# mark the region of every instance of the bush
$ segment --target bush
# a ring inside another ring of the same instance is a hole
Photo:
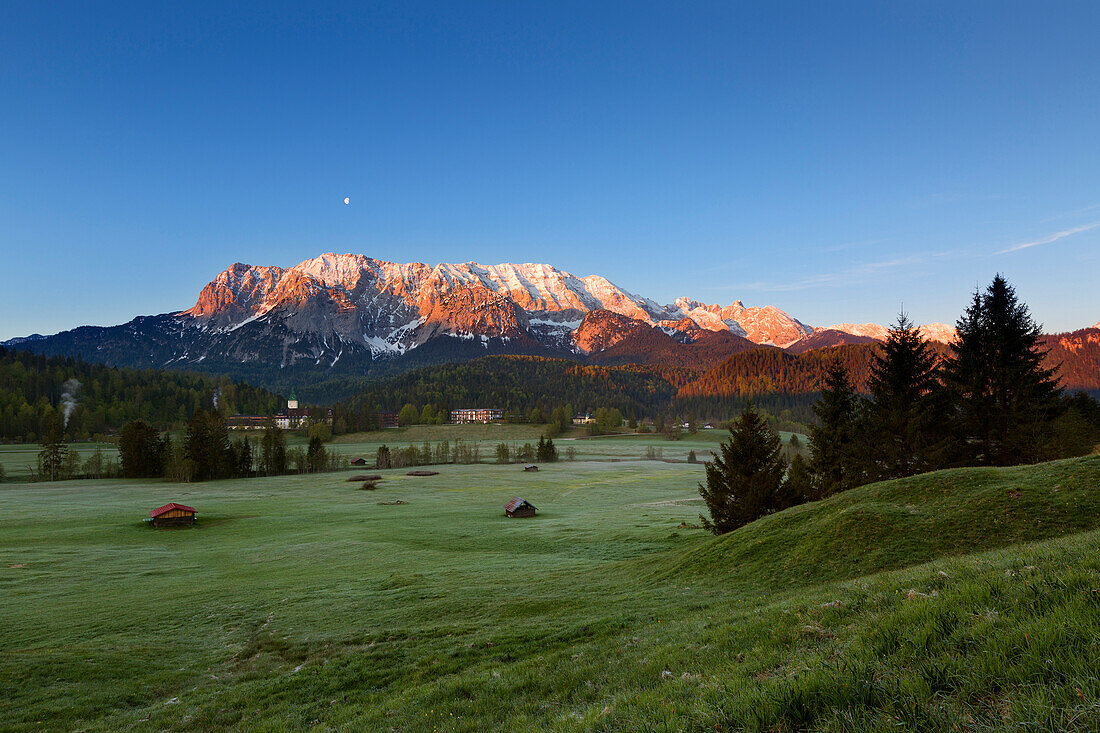
[[[331,426],[324,422],[319,422],[311,425],[308,431],[308,437],[311,442],[315,439],[325,442],[330,441],[333,435],[333,430]]]

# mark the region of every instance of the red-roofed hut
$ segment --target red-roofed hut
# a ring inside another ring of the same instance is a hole
[[[515,497],[505,505],[506,516],[514,518],[520,518],[535,517],[536,507],[520,497]]]
[[[173,502],[170,503],[149,512],[154,527],[181,526],[189,526],[194,524],[196,512],[194,508]]]

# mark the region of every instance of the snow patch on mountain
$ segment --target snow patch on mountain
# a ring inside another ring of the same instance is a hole
[[[943,323],[934,322],[922,325],[919,330],[922,336],[927,340],[945,343],[952,343],[957,337],[957,332],[954,327]]]
[[[864,323],[860,324],[844,323],[840,323],[825,327],[820,330],[833,330],[857,336],[873,338],[884,342],[888,336],[888,329],[884,326],[874,323]]]
[[[874,323],[853,324],[849,323],[842,323],[829,326],[822,330],[834,330],[858,336],[873,338],[880,341],[885,341],[889,335],[889,327]],[[950,343],[955,340],[957,334],[955,328],[949,325],[941,323],[929,323],[919,327],[920,335],[927,340],[945,343]]]

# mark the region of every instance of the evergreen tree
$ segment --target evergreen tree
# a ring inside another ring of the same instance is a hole
[[[958,338],[952,345],[943,369],[943,378],[952,398],[952,430],[961,453],[961,462],[991,465],[1009,465],[1043,459],[1046,447],[1046,436],[1052,423],[1064,412],[1066,406],[1054,372],[1041,366],[1045,355],[1039,343],[1041,328],[1032,319],[1026,305],[1018,301],[1014,289],[998,274],[983,293],[975,293],[970,306],[957,324]]]
[[[192,475],[194,480],[202,481],[212,477],[212,468],[215,461],[212,451],[213,441],[210,431],[210,426],[204,410],[198,409],[192,415],[188,423],[184,438],[184,451],[186,459],[190,461],[193,471]]]
[[[787,495],[792,504],[799,504],[815,500],[820,497],[814,485],[813,477],[809,466],[800,453],[796,454],[791,461],[787,474],[785,487]]]
[[[227,426],[223,415],[218,411],[209,411],[207,415],[211,445],[211,454],[214,461],[211,467],[211,473],[215,479],[235,477],[237,468],[232,450]]]
[[[260,472],[266,476],[287,474],[287,455],[285,435],[281,429],[272,422],[269,422],[261,439],[260,450]]]
[[[821,498],[858,485],[861,477],[857,467],[856,454],[856,428],[859,400],[851,383],[846,369],[839,360],[830,364],[820,398],[812,408],[818,422],[809,427],[809,443],[811,458],[808,469],[813,489],[806,494]],[[791,445],[795,446],[796,436],[792,436]]]
[[[553,443],[552,439],[548,439],[540,436],[539,442],[536,447],[536,457],[538,462],[543,463],[555,462],[558,458],[557,450]]]
[[[219,412],[198,409],[193,414],[187,425],[184,442],[185,457],[192,463],[193,473],[193,480],[200,481],[229,477],[235,475],[236,467],[225,422]]]
[[[239,477],[248,477],[252,475],[253,453],[251,441],[247,436],[241,440],[233,441],[231,448],[233,471],[233,475]]]
[[[307,470],[312,473],[316,473],[322,471],[325,465],[326,453],[323,443],[319,437],[313,437],[309,441],[306,458]]]
[[[38,469],[37,471],[39,480],[50,481],[55,481],[61,478],[69,451],[62,441],[63,432],[60,417],[56,416],[48,423],[46,431],[41,440],[42,449],[37,456]]]
[[[706,485],[699,485],[699,492],[706,504],[710,517],[701,516],[703,526],[716,535],[734,530],[767,514],[786,508],[791,502],[783,484],[788,465],[782,454],[780,437],[770,430],[766,422],[750,403],[730,428],[730,439],[720,445],[719,452],[712,461],[705,463]]]
[[[163,476],[168,450],[168,442],[166,437],[161,437],[152,427],[142,420],[128,422],[121,430],[119,438],[119,450],[122,476],[128,478],[144,478]]]
[[[938,389],[935,352],[903,312],[890,330],[888,339],[874,357],[868,388],[871,396],[861,426],[860,446],[862,454],[860,462],[868,481],[908,476],[936,467],[941,446],[937,436],[943,419],[937,417]]]

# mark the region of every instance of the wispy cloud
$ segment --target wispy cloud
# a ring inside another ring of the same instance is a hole
[[[889,243],[891,239],[866,239],[868,240],[851,241],[829,246],[823,246],[821,251],[826,252],[835,252],[861,248],[876,246],[883,244]]]
[[[1091,230],[1100,227],[1100,221],[1095,222],[1060,231],[1036,240],[1021,243],[1005,249],[998,251],[997,254],[1005,254],[1037,246],[1049,244],[1062,239],[1082,232]]]
[[[786,292],[821,287],[839,286],[862,280],[868,277],[906,267],[912,267],[958,254],[951,252],[941,252],[863,263],[834,271],[794,279],[788,282],[776,283],[755,282],[742,284],[741,289],[774,292]]]

